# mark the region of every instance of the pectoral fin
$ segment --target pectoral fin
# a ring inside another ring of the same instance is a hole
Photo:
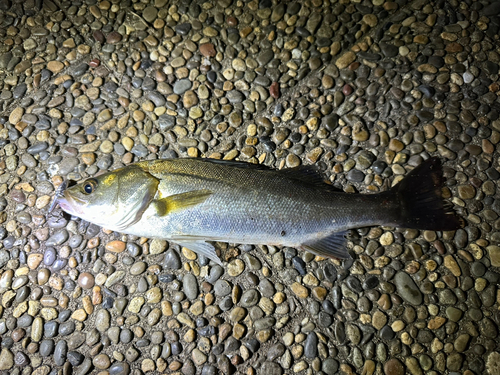
[[[348,232],[339,232],[318,240],[305,243],[301,245],[301,248],[305,250],[324,257],[333,258],[344,259],[350,257],[346,247],[347,241],[346,236]]]
[[[213,245],[204,241],[187,242],[183,242],[175,241],[180,245],[187,248],[212,260],[218,264],[222,266],[222,262],[218,256]]]
[[[205,189],[200,190],[196,190],[174,195],[152,201],[151,203],[155,209],[158,216],[164,216],[170,213],[192,207],[202,203],[212,194],[212,191]]]

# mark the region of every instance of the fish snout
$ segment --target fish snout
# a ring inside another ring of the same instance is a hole
[[[78,209],[79,205],[75,202],[71,195],[70,196],[66,190],[62,194],[56,197],[56,201],[60,208],[69,214],[77,216],[82,213]]]

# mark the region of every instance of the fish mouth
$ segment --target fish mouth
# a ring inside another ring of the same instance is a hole
[[[78,208],[86,204],[83,201],[71,195],[65,190],[60,196],[56,197],[56,201],[60,208],[66,212],[72,215],[78,216],[83,213]]]

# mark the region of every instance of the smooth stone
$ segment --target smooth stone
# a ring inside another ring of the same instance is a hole
[[[102,309],[97,312],[96,317],[96,321],[95,325],[96,329],[100,332],[105,332],[110,326],[110,321],[111,317],[109,312],[106,310]]]
[[[183,281],[183,289],[185,294],[188,299],[193,300],[197,298],[199,292],[198,289],[198,285],[197,280],[195,276],[189,273],[184,276]]]
[[[182,79],[177,81],[174,85],[173,90],[175,94],[180,95],[191,89],[192,85],[192,83],[189,79],[185,78],[187,79]]]
[[[226,296],[230,294],[232,289],[230,283],[225,280],[217,280],[214,286],[214,291],[215,295],[223,297]]]
[[[51,355],[53,353],[55,346],[54,340],[50,339],[45,339],[41,341],[39,349],[39,352],[42,357],[47,357]]]
[[[339,366],[339,362],[336,360],[332,358],[328,358],[323,361],[321,369],[325,374],[330,375],[334,375],[338,373]]]
[[[394,279],[394,283],[400,296],[406,301],[414,305],[419,305],[422,303],[423,299],[422,293],[421,293],[413,279],[406,272],[400,272],[395,275]]]
[[[318,338],[315,332],[309,332],[306,339],[304,346],[304,354],[306,358],[312,359],[316,357],[318,353],[317,344],[318,346]]]
[[[269,361],[265,361],[262,365],[260,369],[257,374],[260,375],[282,375],[283,373],[283,369],[278,363]]]
[[[82,272],[78,277],[78,285],[79,285],[84,289],[91,289],[94,285],[94,276],[90,273],[86,272]]]
[[[405,373],[405,368],[403,364],[397,359],[396,358],[392,358],[384,364],[384,371],[385,375],[404,375]]]
[[[178,253],[174,250],[170,249],[166,251],[163,265],[165,266],[163,267],[170,269],[174,269],[176,270],[181,268],[182,266],[182,262],[180,257]]]
[[[130,372],[130,366],[128,363],[124,362],[115,362],[109,367],[108,371],[110,375],[128,375]]]
[[[0,353],[0,370],[8,370],[12,368],[14,364],[14,356],[12,352],[8,349],[7,348],[3,348]]]
[[[68,349],[67,344],[65,340],[60,340],[55,347],[54,353],[53,355],[54,361],[58,366],[62,366],[66,360],[67,353]]]

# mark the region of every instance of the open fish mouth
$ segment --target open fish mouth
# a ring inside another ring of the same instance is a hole
[[[64,209],[61,204],[64,204],[65,200],[60,198],[64,197],[64,193],[68,186],[68,181],[64,180],[59,186],[57,189],[50,207],[49,208],[48,213],[52,212],[58,203],[63,209]]]

